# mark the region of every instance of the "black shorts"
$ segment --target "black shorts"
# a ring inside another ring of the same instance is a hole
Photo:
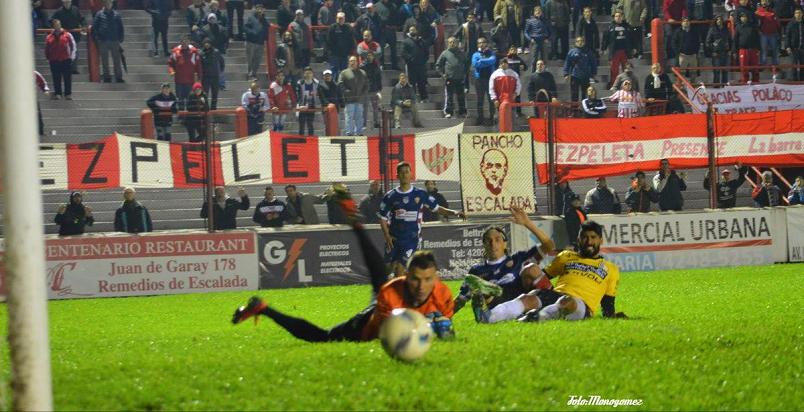
[[[542,308],[556,303],[561,297],[569,295],[567,295],[556,291],[551,289],[541,289],[536,295],[540,300],[542,304]],[[585,313],[584,317],[587,318],[591,317],[591,313],[589,307],[589,305],[585,304]]]
[[[328,341],[345,341],[358,342],[363,340],[362,337],[363,330],[368,323],[372,316],[376,307],[376,303],[371,303],[370,305],[348,320],[335,326],[328,331]]]
[[[501,296],[494,298],[491,303],[488,304],[489,308],[492,308],[502,303],[515,299],[521,295],[527,293],[527,292],[522,285],[521,279],[517,279],[516,281],[500,285],[503,291]]]

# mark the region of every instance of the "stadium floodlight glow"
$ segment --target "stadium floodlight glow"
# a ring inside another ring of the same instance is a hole
[[[13,397],[12,410],[53,410],[52,398],[47,313],[47,305],[43,231],[43,215],[39,175],[38,140],[36,121],[36,102],[33,70],[34,54],[31,40],[32,14],[30,2],[16,1],[4,3],[4,12],[0,14],[0,134],[0,173],[2,181],[4,207],[6,289],[9,321],[8,336],[11,358],[11,368]]]

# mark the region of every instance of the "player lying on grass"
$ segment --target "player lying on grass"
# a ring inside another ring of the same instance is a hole
[[[483,323],[493,323],[516,319],[523,321],[544,321],[557,319],[580,320],[592,317],[601,308],[604,317],[627,317],[621,312],[615,313],[615,298],[620,277],[619,270],[615,264],[604,259],[599,253],[602,242],[602,226],[593,221],[587,221],[582,224],[579,234],[577,250],[566,250],[561,252],[544,270],[549,278],[556,278],[556,286],[552,289],[535,289],[512,300],[498,304],[491,309],[481,306],[485,300],[474,297],[483,295],[482,289],[492,290],[492,284],[481,279],[476,283],[483,283],[482,287],[474,287],[472,303],[476,313],[476,319]]]
[[[460,289],[460,293],[455,302],[456,312],[472,299],[473,291],[477,291],[478,309],[492,309],[499,304],[513,299],[534,289],[551,288],[552,286],[538,264],[555,246],[551,238],[533,223],[521,208],[511,207],[511,221],[527,228],[539,241],[541,245],[509,255],[507,237],[504,231],[498,227],[490,227],[483,233],[484,261],[472,266]]]
[[[449,337],[453,333],[450,319],[453,315],[453,304],[452,295],[448,287],[440,281],[434,255],[428,251],[417,251],[409,259],[405,276],[396,278],[386,283],[387,275],[382,256],[375,248],[361,224],[356,221],[356,204],[345,192],[339,192],[340,204],[345,213],[350,218],[354,232],[357,236],[370,274],[372,289],[372,303],[366,308],[350,319],[329,329],[323,329],[303,319],[286,315],[271,307],[262,299],[256,296],[251,298],[246,306],[242,306],[235,311],[231,322],[237,324],[251,317],[266,316],[297,338],[310,342],[349,341],[365,341],[376,339],[381,323],[390,316],[391,311],[398,308],[410,308],[434,319],[434,330],[439,337]]]

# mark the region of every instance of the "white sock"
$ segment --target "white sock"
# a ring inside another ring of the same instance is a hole
[[[495,323],[515,319],[523,313],[526,308],[520,299],[514,299],[495,306],[491,311],[488,323]]]

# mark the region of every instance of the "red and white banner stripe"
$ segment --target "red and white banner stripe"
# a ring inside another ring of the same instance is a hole
[[[674,168],[699,168],[708,166],[708,155],[706,114],[683,114],[626,119],[607,118],[601,119],[558,119],[555,124],[555,158],[557,174],[561,180],[569,180],[632,173],[639,170],[656,170],[662,158],[671,159]],[[787,166],[804,165],[804,111],[787,111],[741,114],[715,115],[715,147],[718,164],[733,164],[738,161],[758,166]],[[536,143],[534,157],[540,183],[546,184],[548,180],[548,167],[546,125],[543,119],[531,119],[530,126]]]

